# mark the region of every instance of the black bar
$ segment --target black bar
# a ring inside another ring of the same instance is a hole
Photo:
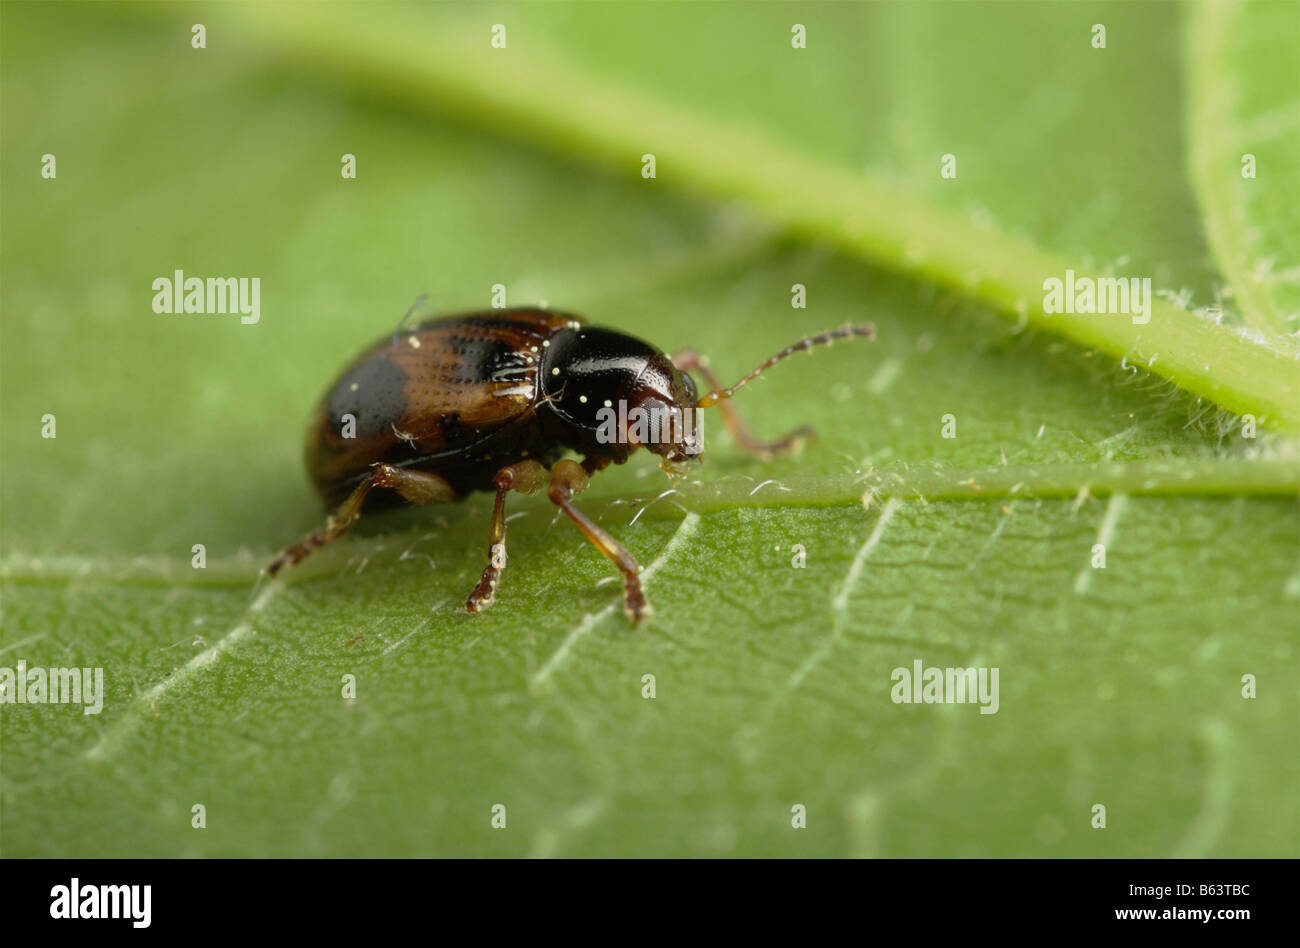
[[[296,935],[376,934],[375,924],[419,924],[444,919],[480,926],[492,937],[515,922],[525,932],[582,930],[599,919],[622,919],[628,936],[692,916],[737,931],[768,926],[775,915],[819,928],[835,922],[864,935],[898,925],[913,926],[920,937],[944,938],[943,932],[1031,934],[1051,930],[1190,934],[1201,931],[1229,937],[1259,923],[1286,924],[1295,866],[1287,861],[1183,860],[1086,861],[968,860],[646,861],[410,860],[8,860],[0,863],[0,902],[7,936],[29,929],[134,932],[216,935],[252,933],[264,921],[291,924]],[[77,879],[78,914],[119,900],[119,918],[54,918],[52,914],[69,914],[73,879]],[[99,889],[108,886],[148,886],[148,926],[144,926],[144,890]]]

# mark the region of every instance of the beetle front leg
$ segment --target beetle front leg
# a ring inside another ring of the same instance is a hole
[[[325,527],[284,550],[263,572],[274,577],[285,565],[295,565],[316,549],[342,536],[360,515],[365,500],[371,490],[377,487],[394,489],[410,503],[424,505],[455,501],[456,495],[450,484],[437,475],[406,469],[383,463],[372,465],[371,472],[329,518]]]
[[[815,430],[809,426],[801,426],[796,428],[774,441],[762,442],[754,436],[730,400],[722,400],[716,403],[722,414],[724,422],[738,447],[762,460],[766,460],[795,451],[806,441],[816,436]],[[705,357],[692,349],[684,349],[674,354],[671,359],[675,367],[681,372],[698,372],[710,389],[718,390],[724,386],[712,372]]]
[[[504,508],[506,494],[512,490],[527,495],[535,494],[545,481],[546,468],[536,460],[527,460],[502,468],[495,476],[496,493],[489,533],[489,564],[483,571],[481,579],[466,601],[466,610],[471,613],[478,613],[491,604],[502,572],[506,564],[506,529]]]
[[[639,575],[640,567],[632,555],[611,535],[572,504],[570,499],[587,488],[589,477],[583,466],[571,460],[560,460],[552,467],[548,493],[550,500],[564,511],[595,546],[616,565],[624,577],[624,612],[637,624],[650,615],[652,611],[644,595]]]

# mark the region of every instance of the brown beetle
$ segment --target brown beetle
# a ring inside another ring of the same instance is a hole
[[[324,528],[287,549],[266,570],[272,575],[343,534],[363,510],[401,498],[416,505],[458,501],[474,490],[493,490],[496,495],[489,530],[489,563],[465,605],[474,614],[491,604],[505,562],[505,497],[511,490],[531,495],[547,484],[549,497],[624,575],[624,610],[637,623],[649,614],[635,559],[606,531],[572,504],[573,497],[587,487],[591,473],[624,461],[640,446],[661,456],[661,465],[672,477],[701,452],[694,411],[717,404],[738,446],[763,459],[789,451],[813,431],[802,427],[771,443],[756,440],[726,399],[766,369],[795,352],[843,338],[874,336],[870,325],[848,326],[803,339],[775,354],[730,388],[722,388],[702,358],[688,349],[670,358],[653,346],[617,331],[586,326],[578,316],[536,308],[519,308],[436,318],[382,339],[351,363],[326,393],[309,427],[306,458],[308,472],[332,514]],[[698,372],[712,390],[699,398],[690,372]],[[583,456],[581,463],[561,457],[571,451]],[[371,494],[375,488],[389,488],[394,494]]]

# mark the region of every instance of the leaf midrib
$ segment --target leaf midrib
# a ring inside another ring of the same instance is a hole
[[[1046,500],[1101,498],[1121,494],[1138,497],[1300,497],[1300,464],[1288,457],[1253,460],[1183,459],[1178,458],[1117,462],[1023,465],[990,468],[952,469],[943,468],[869,472],[859,475],[797,475],[768,480],[739,475],[710,482],[694,482],[667,496],[591,495],[582,504],[601,518],[616,505],[646,504],[637,519],[678,519],[683,513],[706,514],[735,509],[781,510],[862,505],[867,508],[894,499],[906,502],[994,502],[1010,498]],[[246,554],[208,559],[206,570],[190,570],[179,558],[163,556],[90,557],[56,554],[10,553],[0,563],[0,582],[27,585],[65,585],[80,581],[111,581],[123,587],[164,588],[174,586],[219,589],[245,588],[259,576],[262,560]],[[297,581],[310,581],[342,573],[344,566],[333,569],[299,571]],[[535,527],[526,523],[513,528],[524,533]]]
[[[905,194],[881,175],[832,167],[771,141],[761,131],[695,115],[649,96],[624,89],[609,77],[588,72],[532,43],[528,50],[511,49],[486,70],[470,50],[481,50],[484,38],[451,21],[442,25],[437,56],[422,46],[428,23],[383,6],[358,22],[331,5],[304,19],[276,3],[231,6],[229,15],[297,61],[335,76],[342,68],[355,81],[391,98],[431,105],[492,131],[530,140],[573,157],[628,169],[637,168],[647,141],[675,161],[662,183],[719,198],[739,198],[797,236],[833,241],[875,263],[937,283],[984,302],[1017,320],[1140,366],[1222,406],[1287,431],[1300,431],[1300,360],[1160,299],[1152,301],[1150,322],[1139,326],[1125,316],[1066,318],[1044,314],[1041,303],[1044,276],[1092,275],[1088,267],[1049,253]]]

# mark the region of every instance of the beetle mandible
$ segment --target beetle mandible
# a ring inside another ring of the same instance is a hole
[[[758,375],[790,355],[841,339],[874,336],[871,325],[851,325],[805,338],[776,353],[730,387],[723,388],[703,357],[689,349],[669,357],[653,346],[621,332],[589,326],[577,315],[537,308],[516,308],[435,318],[381,339],[347,366],[319,403],[307,432],[306,465],[313,484],[332,513],[325,527],[284,550],[265,570],[272,576],[345,533],[363,511],[400,498],[412,504],[454,503],[474,491],[496,491],[489,529],[489,562],[465,604],[475,614],[492,603],[504,567],[506,494],[534,494],[546,486],[548,496],[620,571],[624,580],[624,610],[635,624],[650,614],[635,559],[616,539],[572,503],[596,471],[623,462],[639,447],[654,452],[669,476],[681,475],[687,462],[699,459],[701,446],[694,411],[717,405],[737,446],[763,460],[792,450],[814,431],[802,426],[769,443],[756,439],[727,399]],[[700,374],[711,391],[699,397],[691,372]],[[570,451],[582,456],[581,463],[562,456]]]

